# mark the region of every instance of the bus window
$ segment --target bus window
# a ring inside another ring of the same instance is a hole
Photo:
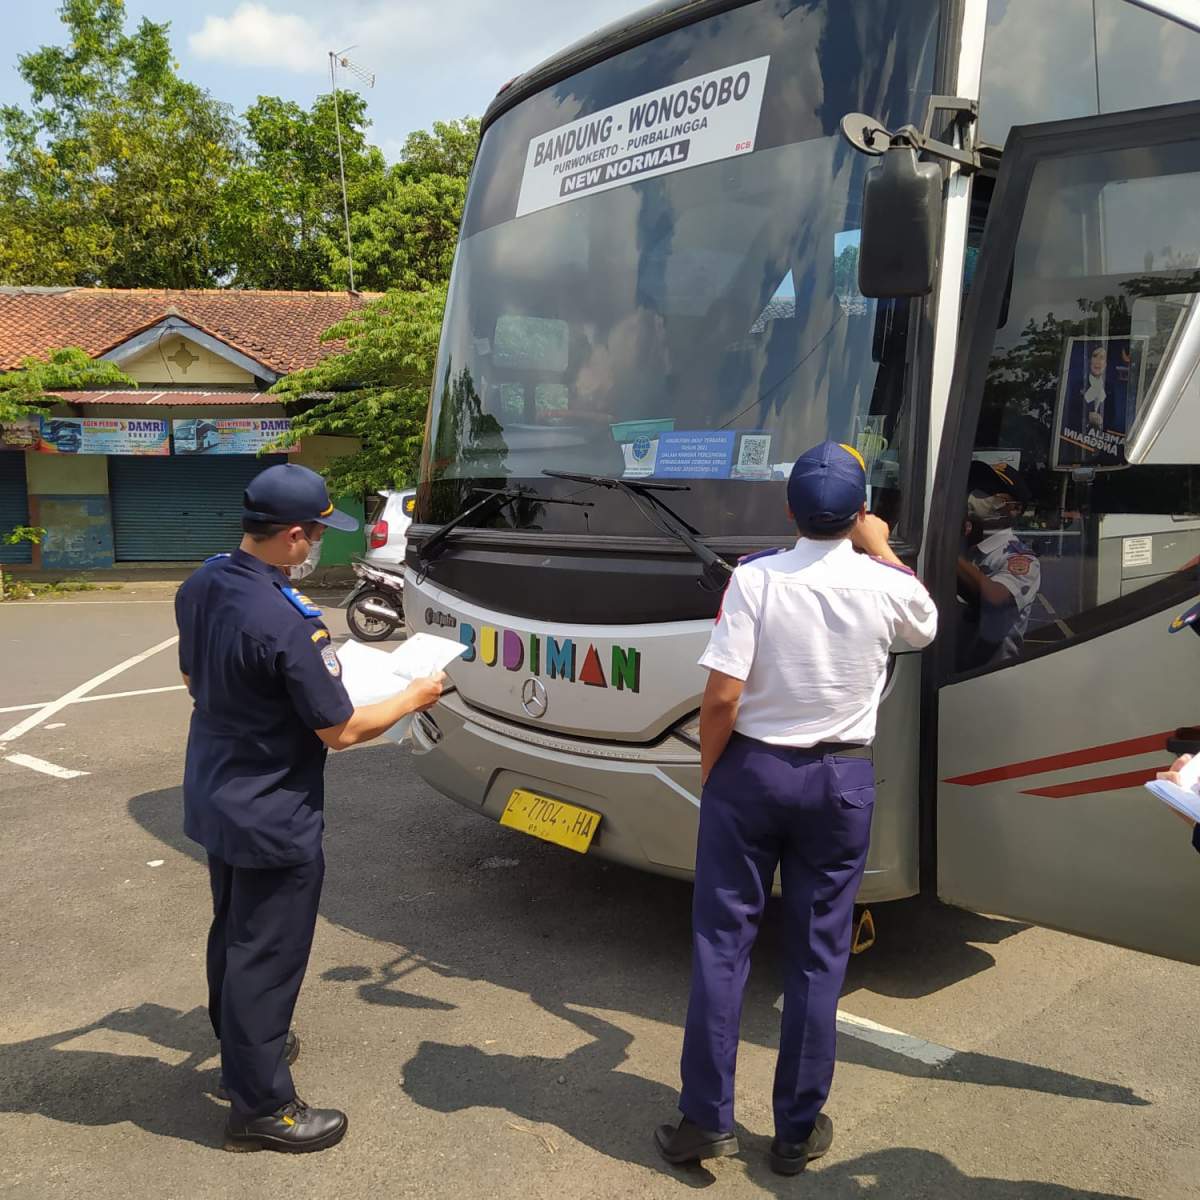
[[[1043,160],[1035,170],[1016,249],[1009,295],[990,356],[979,419],[971,451],[974,463],[962,511],[963,533],[957,573],[956,660],[960,672],[1029,656],[1158,610],[1197,591],[1195,564],[1200,556],[1200,465],[1131,467],[1125,464],[1123,446],[1182,319],[1200,299],[1200,142],[1183,142]]]
[[[1122,0],[992,0],[989,6],[981,86],[980,125],[984,141],[1003,146],[1011,126],[1129,110],[1193,100],[1200,71],[1200,37],[1174,23]]]

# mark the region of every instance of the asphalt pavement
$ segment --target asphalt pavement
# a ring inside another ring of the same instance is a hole
[[[877,946],[851,962],[830,1112],[837,1127],[832,1154],[796,1180],[772,1176],[765,1163],[784,950],[776,911],[765,919],[744,1011],[737,1097],[741,1155],[704,1168],[670,1169],[656,1157],[651,1130],[673,1116],[688,977],[690,887],[576,855],[492,824],[438,796],[417,777],[409,750],[381,743],[332,757],[329,769],[326,883],[314,953],[296,1017],[304,1047],[294,1075],[306,1100],[347,1109],[351,1132],[337,1149],[314,1156],[232,1155],[220,1149],[224,1108],[212,1094],[219,1065],[203,1005],[203,951],[209,893],[201,853],[181,835],[181,776],[189,707],[169,640],[174,631],[169,586],[0,606],[0,1016],[0,1195],[18,1197],[556,1197],[782,1196],[949,1200],[1176,1199],[1200,1195],[1200,1057],[1195,1052],[1195,968],[918,900],[876,907]],[[74,702],[43,709],[118,667]],[[341,612],[327,614],[337,640],[346,634]]]

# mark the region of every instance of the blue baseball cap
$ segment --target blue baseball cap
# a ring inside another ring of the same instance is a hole
[[[324,481],[318,473],[297,464],[288,463],[269,467],[253,478],[244,491],[243,520],[283,524],[303,524],[314,522],[347,532],[358,530],[358,520],[334,508]]]
[[[801,533],[824,535],[842,532],[850,527],[866,500],[866,475],[864,461],[858,451],[845,444],[826,441],[802,454],[795,462],[788,481],[787,491],[789,507]]]

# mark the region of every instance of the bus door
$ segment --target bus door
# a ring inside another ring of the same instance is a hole
[[[1006,144],[966,308],[932,506],[929,577],[937,595],[943,625],[932,659],[937,689],[936,861],[939,895],[951,904],[1021,919],[1168,956],[1200,963],[1200,862],[1186,826],[1142,786],[1174,757],[1169,747],[1200,746],[1200,713],[1200,638],[1168,630],[1172,618],[1200,596],[1200,436],[1177,437],[1177,454],[1132,452],[1167,390],[1192,387],[1200,286],[1200,103],[1014,128]],[[1195,389],[1173,409],[1172,426],[1200,433]]]

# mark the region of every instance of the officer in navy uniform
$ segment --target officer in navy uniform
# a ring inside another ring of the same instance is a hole
[[[960,604],[955,660],[962,671],[1019,656],[1032,610],[1041,588],[1041,565],[1035,553],[1017,537],[1014,526],[1031,500],[1031,491],[1020,471],[1005,463],[992,464],[976,460],[970,466],[963,548],[957,562],[957,591]]]
[[[221,1093],[232,1102],[224,1138],[227,1150],[322,1150],[342,1140],[348,1124],[339,1110],[311,1108],[297,1097],[289,1067],[300,1047],[289,1026],[310,953],[323,877],[323,771],[328,748],[340,749],[375,738],[408,713],[432,706],[441,692],[440,678],[417,681],[393,699],[358,708],[351,704],[321,611],[291,585],[289,575],[315,563],[325,527],[355,531],[355,519],[334,509],[321,476],[296,464],[269,467],[252,480],[244,493],[243,540],[236,552],[211,558],[182,585],[176,598],[180,667],[194,702],[186,759],[184,786],[185,833],[207,851],[214,912],[207,951],[210,1018],[221,1045]]]
[[[836,1010],[850,950],[853,908],[868,849],[875,790],[870,748],[890,651],[898,642],[919,649],[935,637],[937,612],[924,587],[890,549],[888,525],[866,512],[866,475],[861,455],[849,447],[826,441],[797,459],[788,482],[788,505],[800,535],[793,549],[752,556],[736,566],[701,665],[710,670],[700,716],[702,791],[693,906],[693,970],[682,1057],[681,1123],[660,1126],[655,1135],[662,1156],[675,1165],[736,1153],[734,1077],[741,1009],[751,952],[776,870],[781,871],[787,964],[780,1046],[773,1095],[775,1134],[769,1165],[779,1174],[796,1174],[831,1146],[832,1122],[822,1111],[834,1073]]]

